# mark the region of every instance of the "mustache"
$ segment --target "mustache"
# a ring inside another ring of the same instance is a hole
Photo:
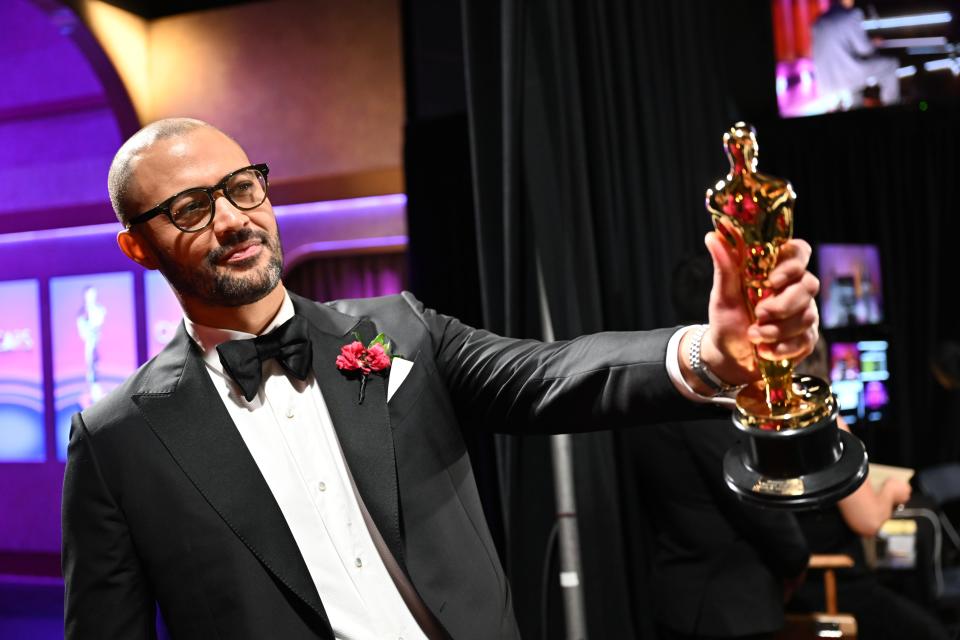
[[[263,245],[273,249],[274,245],[270,236],[264,231],[246,228],[242,228],[229,238],[225,239],[224,244],[210,252],[206,258],[207,263],[211,266],[216,266],[224,256],[238,245],[253,239],[257,240]]]

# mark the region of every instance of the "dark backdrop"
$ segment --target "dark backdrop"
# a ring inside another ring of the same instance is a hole
[[[776,119],[769,3],[746,0],[704,3],[691,0],[663,2],[547,0],[462,0],[459,11],[438,0],[407,0],[404,9],[408,90],[407,161],[412,288],[429,304],[508,335],[539,337],[542,329],[536,302],[538,260],[557,338],[600,330],[645,328],[671,324],[669,270],[680,256],[700,250],[710,221],[703,209],[703,190],[727,171],[719,137],[735,119],[751,119],[759,128],[761,171],[790,178],[799,192],[796,233],[812,242],[876,242],[881,250],[896,412],[889,425],[865,435],[875,460],[916,466],[958,457],[958,439],[937,410],[936,393],[926,362],[937,336],[957,335],[950,317],[953,267],[950,252],[957,228],[950,196],[957,175],[959,130],[956,107],[935,104],[926,113],[907,108],[784,121]],[[653,638],[644,589],[646,519],[640,509],[642,489],[633,479],[630,451],[644,446],[643,429],[576,436],[575,458],[590,636]],[[501,551],[512,580],[518,617],[525,637],[562,636],[554,574],[546,629],[541,622],[541,572],[553,506],[546,439],[530,437],[498,440],[499,458],[474,458],[495,528],[503,521]],[[488,455],[493,445],[480,438]]]
[[[892,419],[875,429],[860,432],[877,461],[918,466],[960,459],[959,426],[942,410],[944,401],[930,371],[929,360],[939,338],[958,336],[956,293],[956,239],[960,230],[953,187],[960,177],[960,113],[956,105],[940,104],[925,112],[911,106],[762,123],[762,165],[790,178],[798,193],[796,235],[817,242],[875,243],[879,246],[887,323],[878,334],[891,340],[891,395],[895,404]]]

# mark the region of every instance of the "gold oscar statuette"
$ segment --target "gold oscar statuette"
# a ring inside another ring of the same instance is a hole
[[[837,501],[857,488],[866,477],[867,458],[861,441],[835,426],[839,408],[828,383],[815,377],[795,375],[790,359],[768,360],[754,352],[762,379],[738,391],[733,421],[745,438],[725,455],[724,474],[728,485],[740,498],[766,506],[796,509],[814,508]],[[743,295],[753,319],[756,305],[773,293],[767,278],[775,266],[781,246],[792,238],[796,194],[788,181],[757,172],[758,146],[754,128],[739,121],[724,134],[723,143],[731,171],[706,192],[706,205],[715,227],[739,257]]]

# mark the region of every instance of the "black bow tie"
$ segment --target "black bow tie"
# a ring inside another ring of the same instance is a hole
[[[288,374],[300,380],[305,380],[310,370],[312,351],[306,322],[301,316],[294,316],[271,332],[252,339],[234,340],[220,344],[217,348],[220,360],[226,373],[234,380],[241,389],[246,400],[250,402],[257,395],[262,379],[262,363],[274,357]]]

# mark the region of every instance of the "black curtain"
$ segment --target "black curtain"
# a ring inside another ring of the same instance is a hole
[[[720,150],[720,135],[740,113],[735,104],[757,99],[754,78],[774,79],[768,43],[756,45],[754,33],[769,33],[769,14],[755,3],[708,3],[689,1],[642,3],[625,0],[600,2],[505,0],[499,3],[464,0],[464,32],[480,268],[486,326],[512,336],[542,337],[537,281],[540,272],[557,339],[603,330],[650,328],[672,323],[668,278],[678,256],[702,249],[702,236],[711,227],[703,206],[704,189],[727,171]],[[639,431],[575,436],[575,468],[589,634],[597,638],[652,637],[652,617],[644,591],[644,520],[639,513],[641,492],[630,476],[629,441],[643,436]],[[501,448],[508,530],[507,559],[520,626],[528,637],[563,635],[555,574],[550,574],[550,615],[544,616],[541,603],[543,550],[552,521],[550,462],[545,438],[509,438]]]
[[[598,330],[645,328],[673,324],[668,283],[671,266],[683,255],[703,251],[701,239],[710,224],[703,207],[703,190],[727,171],[719,137],[734,120],[747,119],[759,126],[760,170],[791,179],[799,194],[796,233],[811,242],[874,242],[881,250],[895,413],[889,423],[864,436],[876,461],[919,466],[960,458],[960,424],[944,413],[944,402],[929,372],[928,358],[938,339],[960,337],[953,307],[954,243],[960,222],[954,212],[952,188],[960,172],[960,110],[931,100],[925,112],[914,106],[792,120],[776,118],[770,5],[749,0],[652,2],[549,0],[462,0],[457,13],[441,0],[407,0],[404,4],[408,99],[407,166],[413,289],[431,305],[507,335],[541,337],[542,323],[537,304],[538,260],[557,338]],[[649,517],[641,509],[643,488],[634,479],[630,452],[644,445],[643,428],[575,437],[576,470],[590,635],[595,638],[654,638],[644,585]],[[564,637],[555,571],[548,575],[549,613],[542,611],[544,550],[553,517],[551,470],[545,438],[501,438],[497,479],[490,456],[473,459],[485,497],[499,490],[504,509],[488,509],[496,532],[504,515],[501,553],[511,578],[517,613],[525,638]],[[453,32],[463,34],[463,53],[450,50]],[[463,62],[462,85],[451,72],[453,61]]]
[[[923,111],[916,105],[762,123],[762,164],[776,168],[776,173],[790,178],[797,192],[796,234],[813,242],[872,243],[879,247],[883,279],[885,324],[870,335],[890,340],[892,417],[881,425],[854,429],[866,441],[872,460],[920,468],[937,463],[960,460],[960,416],[949,410],[950,402],[945,391],[936,384],[929,365],[939,341],[960,336],[956,312],[956,239],[960,230],[954,186],[960,173],[960,113],[956,105],[937,104]]]
[[[449,0],[403,0],[401,4],[403,29],[406,118],[404,150],[409,248],[409,287],[425,305],[457,317],[470,326],[483,326],[473,199],[470,139],[467,121],[460,4]],[[464,435],[487,521],[501,557],[505,556],[503,510],[494,435],[467,431]]]

